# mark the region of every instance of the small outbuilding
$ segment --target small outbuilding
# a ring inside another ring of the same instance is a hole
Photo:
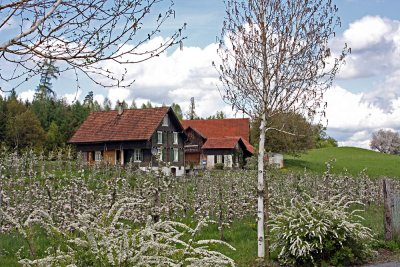
[[[244,166],[246,158],[250,156],[254,153],[254,148],[249,142],[250,121],[246,117],[245,119],[222,119],[200,120],[183,120],[182,123],[187,139],[185,143],[185,161],[186,166],[197,168],[206,166],[209,169],[214,168],[215,164],[222,164],[227,168],[240,168]]]

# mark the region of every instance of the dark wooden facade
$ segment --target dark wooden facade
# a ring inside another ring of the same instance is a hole
[[[186,140],[184,148],[185,150],[185,166],[197,166],[202,165],[203,160],[207,160],[201,148],[204,144],[206,140],[206,138],[202,137],[202,135],[190,127],[185,130]]]
[[[165,125],[164,118],[160,123],[149,140],[129,141],[118,141],[106,142],[108,141],[93,143],[77,143],[76,146],[77,151],[81,151],[88,162],[93,163],[97,161],[101,161],[113,164],[119,164],[124,165],[131,162],[139,167],[157,167],[159,166],[155,152],[158,155],[162,154],[162,162],[169,163],[169,165],[183,171],[185,159],[184,147],[184,143],[186,139],[179,122],[175,115],[171,110],[166,115],[168,118],[168,125]],[[140,150],[141,156],[141,160],[135,160],[135,150]],[[176,133],[177,139],[177,143],[174,143],[174,133]],[[101,159],[97,158],[96,161],[96,153],[101,155]],[[160,143],[158,139],[161,134],[162,138]]]

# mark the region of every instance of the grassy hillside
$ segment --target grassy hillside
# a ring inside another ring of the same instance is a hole
[[[301,157],[285,156],[285,168],[289,170],[302,171],[306,168],[308,170],[313,172],[322,173],[326,170],[325,162],[335,159],[337,160],[332,165],[332,173],[343,173],[345,169],[352,175],[356,175],[365,169],[367,174],[372,177],[388,176],[391,177],[400,177],[400,156],[389,155],[364,149],[352,147],[335,147],[331,148],[315,149],[299,156]]]

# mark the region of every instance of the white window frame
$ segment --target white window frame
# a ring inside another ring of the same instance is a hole
[[[134,149],[134,162],[142,162],[143,158],[142,150],[140,149]]]
[[[177,148],[173,148],[173,152],[174,156],[173,158],[173,162],[178,162],[179,160],[179,149]]]
[[[157,131],[157,144],[163,144],[163,132],[161,131]]]
[[[178,143],[178,132],[173,132],[173,144],[177,145]]]
[[[98,162],[102,160],[101,151],[95,151],[95,161]]]
[[[163,119],[162,127],[163,126],[168,126],[169,124],[169,120],[168,115],[165,115]]]

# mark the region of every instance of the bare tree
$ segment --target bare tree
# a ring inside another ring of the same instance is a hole
[[[224,21],[218,53],[221,59],[221,63],[217,68],[220,74],[220,79],[223,85],[220,89],[226,102],[232,105],[232,108],[245,113],[254,118],[260,116],[261,120],[258,157],[258,258],[265,258],[265,249],[269,255],[268,224],[264,225],[264,220],[268,223],[269,215],[268,183],[264,183],[264,153],[265,133],[269,130],[276,130],[285,132],[283,125],[272,125],[271,117],[287,112],[292,112],[300,114],[311,120],[323,114],[326,105],[323,101],[323,93],[330,87],[342,61],[347,53],[346,46],[335,60],[329,47],[329,39],[335,36],[334,28],[340,24],[340,20],[337,14],[338,8],[329,0],[225,0],[226,16]],[[264,228],[268,234],[265,241]]]
[[[392,130],[386,130],[380,129],[379,131],[375,132],[372,134],[372,138],[370,144],[370,148],[378,150],[380,152],[388,154],[400,154],[400,138],[399,133],[391,131]]]
[[[32,0],[6,0],[0,2],[0,63],[0,79],[7,82],[13,82],[15,88],[32,77],[40,74],[39,67],[43,59],[59,63],[59,71],[63,72],[72,70],[78,80],[78,74],[82,73],[95,83],[107,87],[115,86],[126,87],[133,82],[125,80],[127,69],[122,73],[114,73],[105,67],[104,61],[110,61],[122,64],[138,63],[159,55],[168,48],[176,44],[182,45],[182,31],[186,24],[172,32],[165,41],[145,51],[141,50],[141,46],[160,33],[161,27],[168,18],[175,17],[172,0],[46,0],[42,1]],[[157,6],[165,9],[161,14],[156,11]],[[154,15],[153,19],[149,18],[151,11]]]

